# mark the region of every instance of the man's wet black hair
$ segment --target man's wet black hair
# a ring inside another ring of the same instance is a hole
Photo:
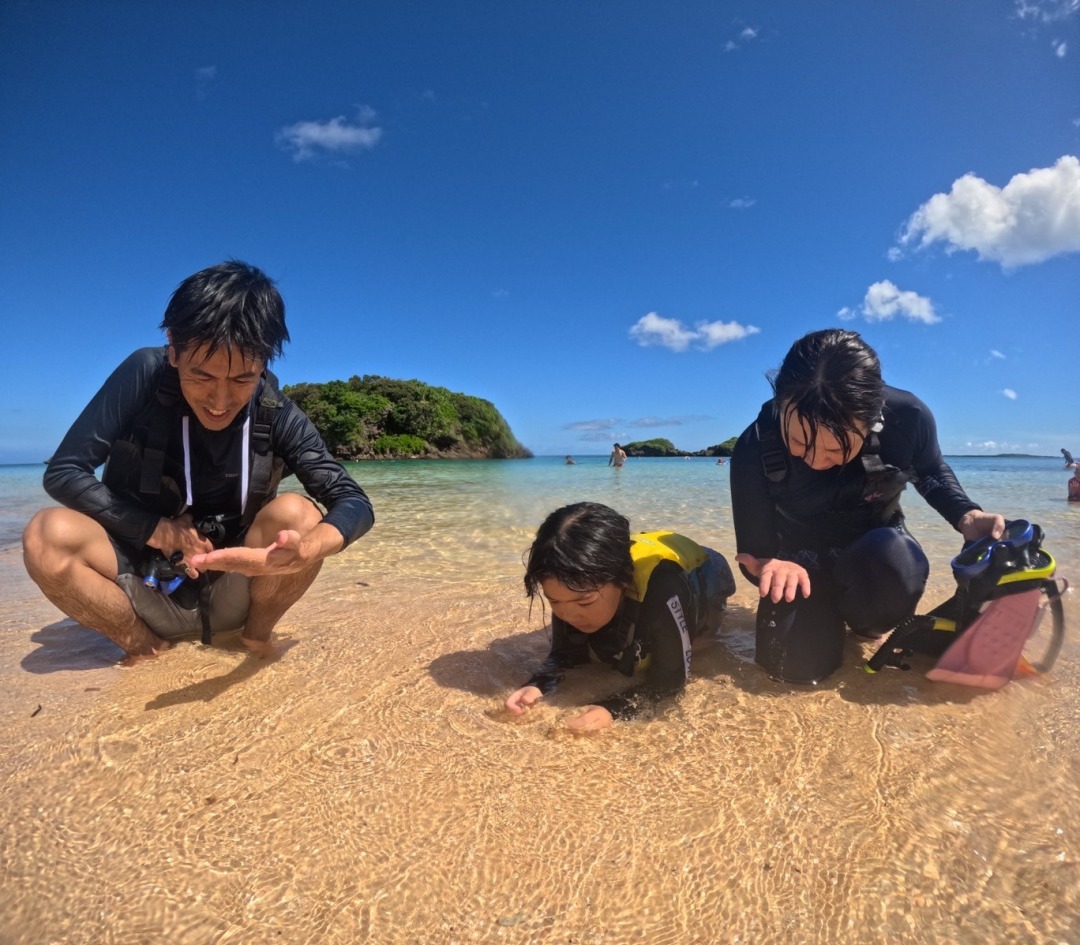
[[[851,434],[859,427],[868,432],[880,419],[884,403],[884,388],[878,356],[857,332],[840,329],[824,329],[807,334],[793,344],[778,370],[769,374],[782,431],[786,430],[786,418],[792,413],[808,426],[807,450],[812,451],[818,427],[828,430],[844,448],[845,463],[854,451]]]
[[[615,510],[599,503],[582,502],[563,507],[551,513],[541,525],[528,554],[524,582],[527,597],[533,598],[539,593],[541,582],[552,577],[572,591],[589,591],[609,583],[623,589],[631,587],[634,581],[634,566],[630,551],[631,543],[629,521]]]
[[[281,354],[289,336],[285,323],[285,305],[275,284],[262,270],[238,260],[230,260],[195,273],[180,284],[171,297],[159,327],[170,332],[173,345],[180,351],[205,345],[208,357],[221,348],[268,364]]]

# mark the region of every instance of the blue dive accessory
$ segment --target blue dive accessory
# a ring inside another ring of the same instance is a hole
[[[952,560],[951,565],[954,576],[958,582],[969,581],[983,573],[992,563],[999,564],[1019,558],[1023,559],[1021,566],[1030,566],[1027,550],[1035,537],[1035,527],[1028,520],[1019,519],[1007,522],[1003,533],[1000,538],[987,537],[974,542],[965,548]],[[1037,542],[1034,551],[1038,550]]]
[[[182,551],[176,551],[167,559],[159,553],[150,558],[146,566],[146,572],[143,577],[144,585],[151,589],[156,589],[166,596],[171,595],[183,582],[186,578],[186,569],[177,569],[184,556]]]

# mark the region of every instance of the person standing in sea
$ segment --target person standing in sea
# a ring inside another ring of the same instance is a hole
[[[277,380],[266,368],[288,340],[284,303],[274,283],[260,269],[231,260],[190,275],[173,293],[161,323],[168,345],[135,351],[117,368],[79,416],[48,463],[43,487],[63,507],[40,510],[25,528],[23,543],[26,569],[48,599],[70,617],[108,637],[125,651],[129,662],[159,654],[174,640],[197,635],[209,644],[215,634],[243,629],[239,639],[254,653],[272,656],[271,634],[276,623],[310,586],[326,557],[340,551],[371,529],[374,519],[369,497],[330,454],[312,422],[277,389]],[[285,469],[295,473],[309,495],[276,492]]]
[[[619,443],[615,442],[607,464],[619,468],[623,465],[627,457],[627,455]]]
[[[779,370],[769,377],[775,394],[737,441],[729,468],[738,565],[759,590],[755,660],[775,678],[798,683],[816,683],[840,667],[847,625],[862,639],[877,639],[915,612],[929,576],[929,560],[906,527],[899,499],[908,481],[968,541],[1001,536],[1005,525],[1003,516],[984,511],[968,497],[941,454],[933,414],[914,394],[884,385],[878,355],[857,333],[834,328],[807,334],[790,348]]]

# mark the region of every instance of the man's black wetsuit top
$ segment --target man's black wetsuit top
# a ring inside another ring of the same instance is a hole
[[[113,538],[137,548],[145,546],[162,516],[127,496],[118,495],[95,476],[95,470],[107,460],[115,443],[132,435],[138,418],[157,395],[159,374],[167,363],[167,348],[144,348],[133,353],[116,369],[73,424],[49,463],[44,479],[45,490],[55,500],[98,521]],[[329,453],[315,426],[295,404],[282,396],[283,405],[275,410],[270,435],[270,451],[294,472],[308,493],[327,509],[323,520],[340,530],[346,546],[369,530],[374,522],[371,504],[366,494]],[[244,422],[268,382],[262,378],[250,403],[224,431],[207,431],[192,414],[189,424],[192,507],[193,519],[213,514],[240,515],[240,469]],[[175,406],[175,423],[165,451],[165,473],[184,487],[184,453],[181,432],[181,416],[190,412],[182,395]]]
[[[688,573],[675,561],[661,561],[652,572],[643,601],[624,600],[614,618],[604,627],[587,635],[553,616],[551,652],[541,668],[525,685],[538,687],[545,695],[554,690],[569,668],[590,663],[590,649],[599,660],[632,675],[634,662],[649,656],[644,682],[596,703],[609,711],[614,718],[627,719],[661,699],[679,694],[685,686],[690,662],[690,641],[699,631],[705,603],[697,601]],[[632,624],[634,628],[627,659],[627,637]]]
[[[867,473],[860,455],[844,465],[824,470],[814,470],[800,459],[788,456],[786,477],[774,493],[763,469],[760,431],[780,429],[772,400],[764,405],[756,423],[747,428],[736,443],[731,462],[731,495],[738,552],[761,558],[784,557],[800,550],[844,547],[874,526],[892,524],[886,520],[868,524],[858,513]],[[940,451],[934,418],[928,407],[912,393],[886,386],[881,431],[877,433],[881,462],[902,472],[929,504],[954,526],[967,511],[981,508],[966,495]]]

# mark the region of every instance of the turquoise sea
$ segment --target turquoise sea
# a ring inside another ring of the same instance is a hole
[[[377,526],[365,541],[377,547],[386,565],[448,578],[517,574],[532,533],[547,513],[568,502],[591,500],[606,503],[628,515],[635,530],[665,528],[680,531],[726,554],[734,553],[727,465],[718,465],[713,458],[632,459],[620,470],[606,465],[606,456],[575,456],[576,465],[567,465],[562,455],[511,461],[392,461],[349,464],[350,472],[372,497]],[[1026,518],[1041,524],[1062,571],[1079,571],[1080,504],[1066,502],[1066,482],[1071,474],[1057,457],[956,457],[948,458],[962,484],[976,502],[1009,518]],[[50,503],[41,486],[42,465],[0,466],[0,551],[17,545],[21,531],[35,509]],[[944,567],[959,548],[958,535],[909,487],[903,504],[912,528],[935,564]],[[300,488],[293,478],[284,487]]]

